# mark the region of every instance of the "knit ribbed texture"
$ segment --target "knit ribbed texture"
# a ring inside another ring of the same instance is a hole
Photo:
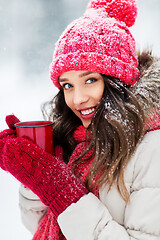
[[[56,219],[53,214],[49,209],[47,213],[43,219],[42,220],[33,238],[33,240],[47,240],[51,239],[58,240],[66,240],[66,239],[63,235],[57,223]],[[78,156],[84,151],[85,147],[85,140],[86,130],[87,129],[82,126],[80,126],[74,131],[73,136],[74,140],[78,143],[69,161],[68,166],[72,171],[73,165],[73,163]],[[88,160],[90,161],[85,161],[78,164],[75,172],[75,176],[81,181],[83,185],[85,185],[86,177],[89,171],[89,169],[93,159]],[[99,196],[98,189],[94,187],[93,192],[97,197]],[[90,156],[92,152],[91,151],[84,157],[88,157]]]
[[[36,232],[33,237],[32,240],[52,240],[50,239],[57,240],[66,240],[66,239],[63,235],[60,229],[56,219],[55,217],[50,209],[48,209],[48,211],[44,217],[41,221]]]
[[[87,9],[83,16],[71,23],[66,29],[56,44],[52,62],[50,66],[50,75],[52,80],[56,87],[60,88],[58,80],[59,76],[64,72],[75,70],[83,70],[96,72],[118,78],[127,84],[134,84],[139,78],[138,63],[135,48],[135,41],[129,30],[128,26],[132,26],[134,24],[137,14],[136,0],[105,0],[92,0],[89,4]]]
[[[36,194],[40,197],[41,201],[47,206],[49,206],[53,213],[56,218],[62,212],[72,203],[78,201],[82,196],[88,192],[84,186],[80,182],[72,173],[68,167],[58,156],[54,157],[44,151],[38,146],[27,139],[19,138],[15,138],[17,139],[8,140],[4,147],[4,161],[6,169],[24,185],[32,190]]]

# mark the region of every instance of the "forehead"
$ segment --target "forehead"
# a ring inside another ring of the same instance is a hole
[[[62,73],[59,78],[64,78],[72,76],[77,76],[82,77],[86,75],[93,73],[89,71],[84,71],[80,70],[78,71],[72,70],[74,71],[70,71]]]
[[[60,75],[59,80],[64,79],[68,79],[73,77],[77,77],[82,78],[89,75],[98,75],[96,76],[100,75],[100,74],[96,72],[86,71],[81,71],[83,70],[76,71],[75,70],[71,71],[65,72]]]

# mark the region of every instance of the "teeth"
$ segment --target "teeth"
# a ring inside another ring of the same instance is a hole
[[[94,108],[93,108],[86,110],[80,112],[84,115],[87,115],[93,112],[94,112]]]

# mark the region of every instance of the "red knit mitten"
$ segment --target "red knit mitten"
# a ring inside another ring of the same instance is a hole
[[[24,138],[17,138],[13,139],[9,139],[6,143],[4,149],[4,158],[3,160],[7,170],[14,176],[23,184],[27,187],[31,189],[41,200],[45,205],[50,207],[51,210],[56,217],[67,208],[70,204],[79,200],[83,195],[87,193],[87,190],[81,183],[72,173],[68,166],[62,161],[62,149],[59,147],[54,149],[58,156],[53,156],[41,149],[39,146]]]
[[[0,132],[0,166],[4,171],[5,169],[5,167],[2,159],[3,157],[3,152],[4,146],[7,140],[13,138],[15,138],[16,137],[15,132],[16,134],[14,124],[20,121],[19,120],[19,119],[17,118],[13,115],[9,115],[7,116],[6,117],[6,122],[10,129],[7,129]]]

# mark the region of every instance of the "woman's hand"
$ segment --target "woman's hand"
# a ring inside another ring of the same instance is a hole
[[[27,139],[18,137],[14,138],[7,139],[4,146],[3,157],[3,162],[5,169],[9,172],[24,185],[32,190],[41,200],[45,205],[49,207],[56,217],[67,208],[70,204],[79,200],[87,191],[87,190],[80,182],[72,173],[70,169],[62,160],[63,152],[62,148],[59,146],[55,147],[55,152],[54,156],[46,152],[37,145]]]

